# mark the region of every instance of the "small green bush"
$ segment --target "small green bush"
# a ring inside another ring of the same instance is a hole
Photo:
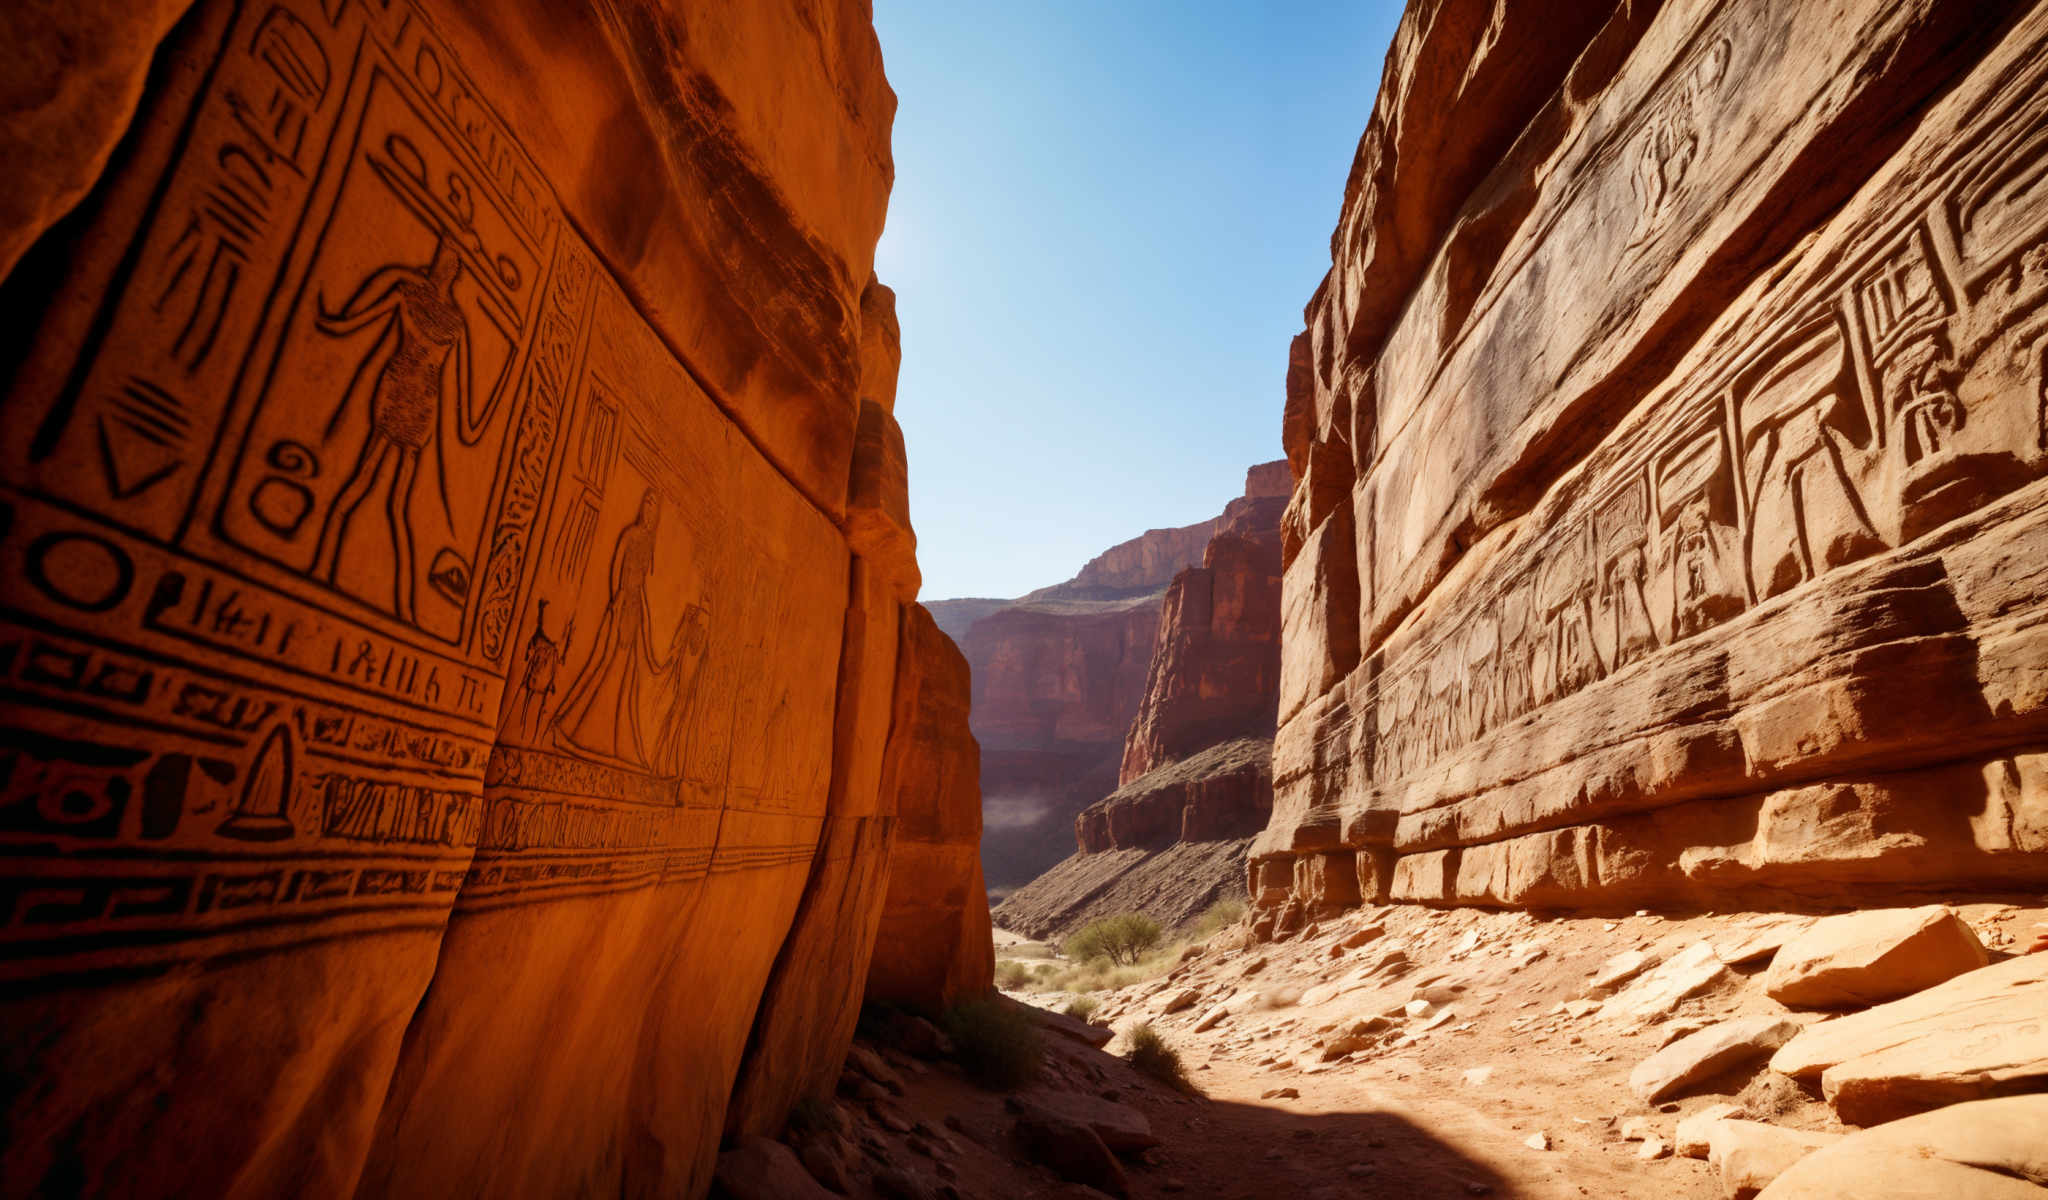
[[[997,964],[995,972],[995,982],[998,987],[1005,990],[1018,990],[1026,986],[1031,980],[1032,972],[1025,964],[1012,961],[1004,961]]]
[[[1150,1023],[1146,1022],[1135,1027],[1128,1034],[1130,1049],[1128,1059],[1135,1068],[1179,1090],[1191,1093],[1195,1091],[1177,1051],[1170,1047]]]
[[[967,1000],[948,1011],[943,1020],[943,1027],[955,1045],[956,1058],[969,1077],[989,1088],[1006,1089],[1018,1087],[1036,1078],[1043,1064],[1044,1050],[1037,1022],[1018,1003],[997,998]]]
[[[1160,941],[1161,929],[1157,922],[1141,913],[1123,913],[1093,921],[1069,938],[1064,948],[1067,958],[1082,961],[1101,956],[1120,966],[1132,966]]]
[[[1207,938],[1222,930],[1239,923],[1247,908],[1241,900],[1220,900],[1213,904],[1198,917],[1192,930],[1193,937],[1198,940]]]
[[[1083,1020],[1088,1020],[1099,1007],[1100,1002],[1092,995],[1083,994],[1071,998],[1064,1009],[1065,1014]]]

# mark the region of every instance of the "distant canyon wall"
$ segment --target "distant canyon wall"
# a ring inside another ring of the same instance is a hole
[[[117,6],[86,0],[15,21],[0,128],[0,267],[10,327],[0,334],[0,843],[7,850],[0,920],[0,1121],[8,1131],[0,1195],[703,1195],[721,1136],[777,1128],[798,1098],[830,1091],[869,980],[927,1008],[989,986],[985,906],[970,853],[978,815],[964,669],[919,609],[902,437],[891,414],[899,349],[892,295],[871,274],[891,180],[892,95],[862,0],[608,4],[292,1]]]
[[[1084,807],[1116,789],[1125,736],[1145,694],[1165,589],[1179,570],[1199,562],[1216,520],[1184,527],[1148,531],[1097,556],[1074,578],[1013,600],[961,599],[931,601],[931,614],[967,656],[972,676],[971,724],[981,750],[982,846],[987,882],[998,889],[1027,883],[1072,850],[1072,818]]]
[[[1213,523],[1199,563],[1181,568],[1161,595],[1144,689],[1124,737],[1113,790],[1098,791],[1072,819],[1066,859],[1006,898],[995,913],[1005,927],[1039,936],[1053,936],[1096,916],[1138,909],[1174,925],[1190,920],[1210,904],[1239,889],[1248,840],[1265,826],[1272,810],[1271,751],[1279,689],[1281,569],[1280,525],[1292,483],[1285,461],[1250,468],[1244,493]]]
[[[1285,527],[1284,640],[1274,819],[1255,847],[1249,882],[1268,930],[1359,899],[1522,906],[1840,902],[1913,890],[2040,886],[2048,871],[2048,380],[2048,7],[2020,3],[1704,0],[1581,6],[1417,1],[1404,16],[1343,202],[1329,274],[1311,301],[1289,364],[1284,436],[1296,484]]]

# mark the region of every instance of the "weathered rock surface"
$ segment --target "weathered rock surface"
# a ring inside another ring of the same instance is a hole
[[[1981,968],[1902,999],[1811,1026],[1776,1052],[1771,1063],[1773,1070],[1802,1079],[1820,1078],[1824,1092],[1844,1121],[1867,1125],[1945,1104],[2048,1088],[2048,954],[2036,953]]]
[[[2032,550],[2048,533],[2043,311],[2048,311],[2048,209],[2034,180],[2048,155],[2048,15],[2037,5],[1952,0],[1551,5],[1469,21],[1448,1],[1410,7],[1347,190],[1328,275],[1290,352],[1284,435],[1296,486],[1283,529],[1283,681],[1274,756],[1275,816],[1253,850],[1256,890],[1274,912],[1296,902],[1294,863],[1355,864],[1353,892],[1363,899],[1541,908],[1871,902],[2048,882],[2048,641],[2048,573]]]
[[[1862,1200],[1918,1200],[1922,1198],[1963,1197],[1986,1200],[2040,1200],[2048,1191],[2048,1096],[2024,1096],[1965,1103],[1858,1132],[1831,1147],[1801,1159],[1761,1193],[1762,1200],[1827,1200],[1850,1195]]]
[[[1243,736],[1213,745],[1148,771],[1084,810],[1075,820],[1075,839],[1082,853],[1167,846],[1177,842],[1221,841],[1251,838],[1262,830],[1271,812],[1270,739]]]
[[[1675,1040],[1641,1063],[1631,1074],[1630,1086],[1641,1101],[1657,1103],[1724,1072],[1765,1059],[1799,1032],[1800,1026],[1794,1021],[1764,1016],[1729,1020]]]
[[[937,1013],[966,996],[984,993],[993,987],[994,957],[980,854],[979,752],[969,727],[970,676],[966,660],[921,605],[905,607],[894,716],[881,787],[895,800],[896,830],[889,861],[889,877],[865,989],[867,998]]]
[[[1748,1200],[1808,1155],[1841,1142],[1843,1135],[1800,1131],[1748,1120],[1723,1119],[1707,1127],[1708,1162],[1718,1170],[1728,1200]]]
[[[828,1092],[840,1069],[888,890],[900,782],[969,743],[889,746],[920,656],[899,646],[917,583],[902,437],[892,416],[898,325],[871,265],[892,178],[890,93],[865,2],[608,3],[193,4],[28,6],[9,13],[0,119],[0,263],[12,327],[0,347],[0,674],[0,841],[5,843],[0,1195],[703,1195],[722,1139],[778,1129],[797,1096]],[[956,853],[917,872],[956,877],[959,907],[902,936],[941,939],[942,990],[988,969],[963,959],[980,896]]]
[[[1904,996],[1988,964],[1988,954],[1971,929],[1947,906],[1932,905],[1911,909],[1879,909],[1828,917],[1780,947],[1763,979],[1766,992],[1781,1003],[1800,1008],[1858,1008]]]
[[[819,1183],[794,1152],[782,1144],[763,1137],[742,1138],[737,1146],[719,1155],[714,1180],[721,1196],[733,1200],[826,1200],[834,1194]]]
[[[1186,758],[1203,749],[1240,736],[1270,737],[1275,725],[1279,683],[1280,581],[1279,521],[1288,499],[1284,488],[1264,495],[1254,490],[1285,464],[1271,463],[1248,471],[1247,494],[1229,504],[1204,550],[1201,565],[1180,571],[1166,590],[1144,697],[1125,739],[1119,782],[1127,785],[1159,767]]]

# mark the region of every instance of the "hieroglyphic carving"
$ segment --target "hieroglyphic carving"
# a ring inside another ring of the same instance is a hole
[[[240,7],[124,267],[64,377],[22,377],[0,423],[0,576],[18,581],[0,600],[0,977],[85,971],[442,921],[453,903],[508,904],[807,862],[816,847],[843,593],[843,541],[732,429],[563,219],[550,187],[427,21],[408,4],[279,0]],[[721,837],[720,814],[733,804],[784,817],[760,836]]]
[[[1780,272],[1747,327],[1758,332],[1655,398],[1593,457],[1587,476],[1529,525],[1498,566],[1400,651],[1379,675],[1374,700],[1373,775],[1386,782],[1414,772],[1507,724],[1834,570],[1903,544],[2038,477],[2048,468],[2048,111],[2036,82],[1979,111],[1980,136],[1957,138],[1940,169],[1913,184],[1919,199],[1866,219],[1847,250],[1817,256],[1812,270]],[[1689,79],[1706,86],[1725,70],[1710,54]],[[1692,87],[1671,110],[1690,109],[1700,91]]]
[[[1636,210],[1628,245],[1632,247],[1646,241],[1658,229],[1702,149],[1702,140],[1713,133],[1713,108],[1722,84],[1727,78],[1734,45],[1728,37],[1720,37],[1709,42],[1680,72],[1675,83],[1649,111],[1628,153]]]

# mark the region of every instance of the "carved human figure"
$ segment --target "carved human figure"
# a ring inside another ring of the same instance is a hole
[[[1688,637],[1739,613],[1744,603],[1739,580],[1731,581],[1724,567],[1724,553],[1704,497],[1687,505],[1679,514],[1670,531],[1665,554],[1672,596],[1671,635],[1674,640]]]
[[[548,701],[553,694],[560,665],[573,644],[574,623],[573,616],[566,624],[561,642],[557,643],[545,633],[546,598],[537,599],[537,610],[534,631],[527,642],[520,686],[520,698],[514,716],[514,728],[522,731],[529,737],[536,735]]]
[[[1934,339],[1925,339],[1908,348],[1891,373],[1895,381],[1892,395],[1898,441],[1906,462],[1911,465],[1951,450],[1954,435],[1964,426],[1965,413],[1955,388],[1957,371]]]
[[[448,388],[454,389],[459,417],[457,435],[465,445],[474,445],[491,413],[474,414],[471,394],[469,329],[453,289],[464,268],[458,248],[444,236],[425,268],[390,264],[370,274],[338,311],[319,304],[316,327],[329,337],[346,337],[381,323],[385,330],[357,370],[348,393],[328,425],[329,434],[367,385],[368,429],[352,468],[323,520],[311,568],[316,577],[335,584],[343,538],[356,512],[391,464],[385,511],[394,552],[392,613],[408,623],[414,622],[415,558],[409,510],[423,452],[436,441]],[[444,510],[449,506],[445,460],[437,472]],[[366,368],[382,351],[384,363],[365,385]]]
[[[660,515],[660,498],[650,489],[644,492],[634,519],[619,535],[610,564],[608,598],[593,641],[591,653],[550,723],[557,739],[586,752],[648,766],[640,725],[641,686],[644,675],[663,666],[651,649],[647,591],[653,568],[655,541]]]
[[[671,638],[668,664],[661,674],[661,694],[658,705],[662,713],[651,765],[665,776],[681,774],[686,726],[709,639],[709,615],[702,605],[692,604],[685,609]]]

